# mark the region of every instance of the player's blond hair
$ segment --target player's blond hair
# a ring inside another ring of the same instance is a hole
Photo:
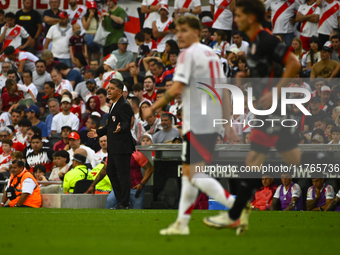
[[[202,37],[202,33],[203,27],[201,22],[196,16],[192,15],[187,15],[189,16],[180,16],[176,21],[175,23],[177,27],[177,25],[181,25],[188,24],[189,27],[196,30],[196,28],[199,32],[199,36],[200,38]]]

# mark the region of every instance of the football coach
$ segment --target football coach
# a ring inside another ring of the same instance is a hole
[[[135,148],[136,141],[134,139],[131,134],[131,121],[134,114],[129,103],[122,95],[124,84],[119,79],[111,79],[107,89],[108,98],[113,102],[108,113],[108,122],[106,126],[98,130],[93,129],[88,133],[88,137],[92,138],[107,135],[108,149],[107,174],[111,182],[113,190],[118,201],[114,209],[129,209],[130,187],[130,166],[131,156]]]

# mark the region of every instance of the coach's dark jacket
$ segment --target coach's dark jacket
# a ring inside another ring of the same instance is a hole
[[[122,96],[121,97],[113,108],[108,114],[108,123],[104,128],[96,130],[99,137],[107,135],[107,139],[108,147],[107,149],[109,154],[124,154],[133,153],[135,150],[135,146],[136,142],[131,134],[131,119],[134,114],[132,110],[131,106],[127,100]],[[119,133],[112,133],[116,130],[118,123],[120,123],[121,129]]]

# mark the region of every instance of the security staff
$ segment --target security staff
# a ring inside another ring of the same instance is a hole
[[[23,161],[19,160],[14,160],[10,168],[11,175],[10,180],[6,188],[6,192],[4,194],[2,199],[1,206],[4,206],[8,199],[10,199],[9,206],[12,207],[24,207],[41,208],[42,200],[39,185],[33,175],[25,169]]]

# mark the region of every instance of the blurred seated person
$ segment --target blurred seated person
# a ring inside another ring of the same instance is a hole
[[[339,206],[340,198],[340,190],[339,190],[335,197],[328,205],[325,210],[325,211],[329,211],[333,209],[335,209],[335,211],[340,212],[340,204]]]
[[[128,72],[129,70],[128,64],[129,66],[129,64],[134,62],[134,57],[132,53],[126,49],[129,43],[128,39],[125,37],[121,37],[118,41],[118,49],[113,51],[112,52],[111,54],[116,56],[117,60],[116,69],[118,72]]]
[[[128,64],[128,71],[130,72],[130,76],[126,77],[124,77],[124,82],[126,82],[129,84],[128,88],[130,92],[132,90],[132,86],[137,83],[143,83],[144,80],[144,76],[140,75],[138,72],[138,67],[135,62],[132,62]]]
[[[49,113],[48,104],[49,99],[54,98],[58,100],[60,104],[61,97],[62,96],[55,92],[55,86],[54,82],[50,81],[47,82],[45,82],[43,91],[45,95],[43,96],[41,101],[40,108],[41,116],[43,116],[46,110]]]
[[[85,57],[82,53],[75,53],[74,56],[74,62],[76,66],[72,69],[75,70],[79,72],[84,79],[85,71],[86,70],[90,68],[90,67],[87,62],[86,58]]]
[[[58,63],[60,63],[59,61],[55,61],[53,55],[53,54],[50,50],[46,49],[42,50],[41,59],[45,61],[46,63],[46,71],[47,73],[51,73],[52,71]]]
[[[42,201],[39,185],[32,174],[25,169],[25,163],[20,160],[14,160],[10,168],[11,175],[10,180],[7,185],[6,190],[3,195],[1,205],[2,208],[10,197],[15,199],[10,199],[9,206],[12,207],[25,207],[40,208]],[[16,189],[19,185],[20,188]]]
[[[55,151],[65,150],[64,149],[67,144],[68,146],[69,140],[68,142],[68,137],[72,130],[72,128],[71,127],[66,125],[67,126],[62,126],[61,131],[61,135],[62,139],[54,144],[53,149]]]
[[[74,89],[76,85],[84,80],[80,73],[76,70],[71,69],[67,64],[63,63],[58,63],[55,67],[55,69],[59,71],[65,79],[69,81]]]
[[[45,176],[46,176],[46,169],[44,165],[38,164],[40,165],[36,165],[33,169],[33,174],[37,181],[48,181]],[[42,184],[44,185],[40,185],[43,186],[47,186],[47,184]]]
[[[296,210],[298,211],[303,210],[303,205],[302,194],[300,186],[292,181],[292,177],[288,174],[281,174],[281,178],[282,184],[277,188],[272,201],[270,208],[270,210],[279,210],[280,207],[282,211],[289,211]]]
[[[83,144],[91,148],[96,152],[100,150],[99,139],[98,137],[93,138],[89,138],[87,135],[87,133],[93,129],[98,129],[100,126],[101,118],[95,115],[90,115],[87,120],[85,124],[85,129],[82,129],[79,133],[82,145]]]
[[[2,148],[3,152],[0,155],[0,172],[5,172],[9,171],[9,168],[11,164],[11,158],[13,142],[9,139],[6,139],[2,141]]]
[[[272,200],[278,186],[269,175],[263,175],[262,178],[262,182],[263,186],[259,189],[256,192],[251,202],[252,209],[255,210],[261,210],[261,211],[265,210],[269,210],[272,203]]]
[[[67,172],[69,169],[68,164],[70,160],[69,154],[68,152],[64,150],[59,150],[61,151],[56,151],[53,155],[54,168],[53,168],[51,173],[49,177],[49,181],[59,181],[63,180],[64,176]]]
[[[28,142],[27,141],[27,133],[29,129],[32,125],[30,121],[26,118],[24,118],[20,120],[18,124],[19,128],[19,131],[16,132],[16,136],[17,140],[18,141],[25,146],[26,146]]]
[[[132,88],[132,89],[134,96],[138,98],[141,103],[144,100],[143,91],[144,93],[143,88],[143,84],[141,83],[137,83],[133,85]]]
[[[60,112],[60,102],[55,98],[50,98],[47,103],[49,111],[50,114],[46,116],[45,123],[47,127],[47,131],[50,138],[51,135],[51,130],[53,118],[55,116]]]
[[[180,136],[178,129],[177,129],[173,127],[172,126],[173,119],[171,114],[165,113],[161,115],[161,124],[163,129],[159,131],[153,135],[153,141],[155,144],[160,143],[165,143],[169,141],[171,141],[176,137]]]
[[[99,138],[99,144],[101,149],[95,153],[94,158],[95,165],[97,165],[101,163],[105,157],[107,157],[108,154],[107,149],[107,136],[105,135]]]
[[[90,172],[85,165],[86,160],[86,156],[82,154],[86,154],[86,152],[87,151],[79,149],[73,156],[72,163],[73,169],[69,171],[64,175],[63,184],[63,193],[72,193],[74,192],[74,188],[77,182],[81,180],[93,180],[93,176]]]
[[[172,144],[182,144],[183,140],[180,136],[179,137],[175,137],[172,141]]]
[[[82,122],[80,126],[79,130],[82,130],[83,127],[85,127],[85,125],[90,115],[94,112],[100,113],[99,114],[101,118],[102,118],[105,113],[105,112],[100,109],[101,105],[99,98],[95,95],[90,97],[86,104],[86,112],[89,113],[82,118]]]
[[[324,179],[320,178],[313,178],[312,181],[313,186],[309,187],[309,188],[307,192],[307,199],[306,203],[308,212],[309,211],[324,211],[332,200],[333,200],[335,194],[334,190],[332,186],[324,183]]]

